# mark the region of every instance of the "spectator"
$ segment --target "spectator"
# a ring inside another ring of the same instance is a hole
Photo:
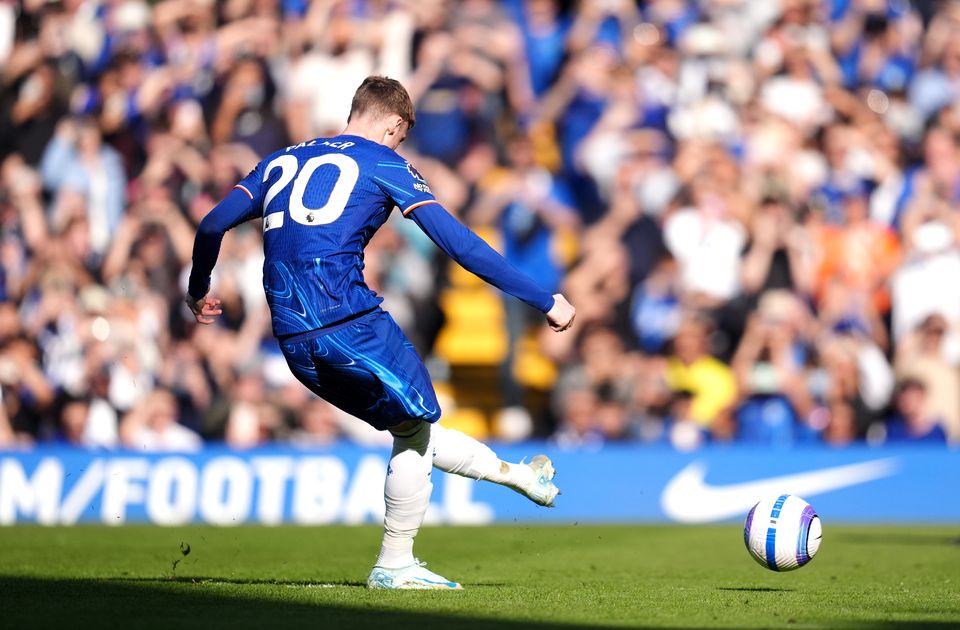
[[[809,238],[802,226],[798,225],[790,208],[778,198],[768,197],[762,200],[750,222],[750,241],[743,258],[741,273],[742,290],[748,296],[759,296],[770,290],[785,290],[808,296],[812,288],[812,260],[809,244]]]
[[[825,389],[822,393],[828,414],[827,422],[823,430],[823,438],[833,445],[844,445],[863,437],[871,424],[880,417],[892,394],[894,386],[894,372],[879,346],[861,328],[841,326],[833,330],[821,333],[822,337],[817,340],[822,365],[827,376]]]
[[[628,410],[633,396],[633,388],[640,366],[628,356],[618,335],[608,328],[598,327],[585,333],[579,350],[580,362],[571,366],[562,374],[556,391],[559,395],[555,405],[561,418],[561,429],[555,438],[562,443],[592,442],[599,443],[614,441],[635,440],[639,438],[638,428]]]
[[[41,168],[45,187],[55,197],[55,223],[62,225],[78,214],[88,220],[91,247],[99,256],[104,254],[124,212],[126,178],[119,154],[110,145],[104,144],[99,127],[90,119],[73,121],[68,119],[61,123],[44,153]]]
[[[55,393],[43,372],[39,369],[38,352],[36,346],[27,338],[20,337],[9,340],[0,350],[0,383],[5,395],[4,403],[9,420],[15,433],[35,436],[46,429],[44,425],[44,418],[54,402]]]
[[[602,440],[596,426],[596,419],[598,403],[595,391],[587,383],[580,383],[572,386],[562,391],[559,407],[559,428],[552,438],[559,446],[570,448],[602,445]]]
[[[67,444],[75,446],[86,446],[90,445],[85,440],[86,428],[88,424],[89,412],[89,404],[82,399],[76,399],[65,402],[60,413],[60,434],[63,441]]]
[[[692,204],[669,215],[664,222],[664,239],[667,247],[679,263],[682,287],[702,308],[714,308],[735,297],[740,288],[740,255],[746,241],[745,231],[733,215],[732,200],[727,188],[721,184],[716,175],[705,172],[696,177],[691,186]]]
[[[334,443],[342,437],[337,420],[337,413],[334,407],[322,399],[315,399],[307,403],[298,418],[298,427],[291,432],[290,441],[295,445],[304,447],[327,446]]]
[[[648,353],[659,354],[664,352],[668,343],[676,334],[682,312],[677,263],[670,255],[665,255],[645,280],[634,289],[632,298],[631,313],[632,328],[641,350]]]
[[[561,8],[556,0],[525,0],[519,12],[518,21],[524,38],[524,51],[530,76],[531,87],[534,97],[542,97],[557,78],[562,67],[566,46],[566,40],[570,26],[569,19],[561,13]]]
[[[576,383],[582,383],[591,388],[598,397],[604,401],[618,401],[624,405],[631,397],[632,384],[635,378],[635,366],[629,361],[621,338],[611,329],[598,326],[586,332],[581,339],[579,351],[579,362],[570,365],[561,377],[558,390],[562,391]]]
[[[673,351],[666,369],[667,380],[674,392],[686,392],[690,394],[689,409],[683,416],[723,439],[732,437],[733,427],[731,415],[737,394],[736,380],[731,369],[709,354],[710,335],[714,329],[712,321],[700,313],[689,313],[684,316],[673,340]]]
[[[957,245],[953,218],[949,206],[941,202],[918,206],[906,214],[903,229],[904,260],[891,277],[892,315],[891,331],[895,340],[902,340],[927,317],[934,314],[940,314],[949,322],[960,322],[960,289],[953,280],[960,275],[960,250]]]
[[[4,77],[18,88],[16,99],[11,106],[0,109],[0,158],[6,157],[8,152],[22,156],[28,165],[35,166],[40,162],[42,152],[54,134],[56,124],[66,112],[66,104],[57,90],[57,70],[53,60],[48,59],[36,66],[23,77],[8,76]]]
[[[957,357],[949,354],[951,344],[948,340],[949,326],[941,314],[931,314],[922,321],[914,331],[899,344],[895,360],[895,366],[898,378],[917,380],[923,385],[925,392],[925,403],[922,414],[929,418],[939,418],[949,438],[954,439],[960,429],[960,373],[957,366]]]
[[[816,290],[822,302],[830,282],[836,282],[850,298],[858,303],[859,316],[868,318],[872,315],[883,316],[890,310],[890,297],[887,287],[890,274],[895,270],[900,258],[899,243],[890,229],[869,220],[867,198],[863,189],[842,193],[843,227],[834,233],[822,232],[821,236],[827,238],[818,245],[825,254],[820,266],[819,274],[820,281]]]
[[[882,435],[884,443],[924,443],[943,444],[947,441],[942,421],[938,418],[927,415],[926,392],[924,384],[920,380],[906,379],[898,384],[894,401],[894,412],[883,427]]]
[[[954,102],[960,94],[960,43],[952,35],[945,35],[943,43],[935,45],[941,46],[936,64],[920,72],[910,87],[910,103],[925,121],[938,112],[945,106]],[[935,34],[939,23],[931,27],[931,34]],[[954,6],[951,11],[956,11]]]
[[[751,317],[733,359],[732,366],[736,376],[740,402],[737,411],[737,435],[740,440],[764,443],[792,444],[800,432],[801,426],[813,410],[813,401],[807,388],[806,375],[806,347],[798,335],[798,307],[789,293],[768,293],[757,311]]]
[[[179,413],[174,396],[168,390],[158,389],[147,396],[124,417],[120,429],[120,434],[123,445],[130,449],[144,451],[193,451],[201,448],[202,441],[199,435],[178,423]]]

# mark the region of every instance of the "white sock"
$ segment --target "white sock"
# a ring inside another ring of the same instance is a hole
[[[411,432],[402,436],[394,435],[394,444],[385,483],[385,513],[383,543],[375,566],[387,568],[401,568],[414,564],[413,544],[428,505],[432,489],[431,477],[432,461],[429,448],[431,425],[421,421]]]
[[[456,430],[446,429],[435,423],[431,430],[430,447],[433,454],[433,466],[443,471],[478,480],[486,480],[499,484],[516,488],[522,481],[518,465],[502,461],[488,446],[473,438]]]

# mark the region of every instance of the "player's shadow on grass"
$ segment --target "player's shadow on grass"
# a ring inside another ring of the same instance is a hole
[[[718,587],[717,590],[723,591],[746,592],[792,592],[796,589],[767,587]]]
[[[472,617],[470,608],[478,604],[462,599],[466,593],[417,591],[393,592],[374,592],[359,588],[364,584],[355,582],[331,583],[176,576],[153,578],[126,577],[86,579],[49,579],[30,577],[0,576],[0,595],[3,603],[0,628],[98,628],[107,627],[147,629],[227,628],[231,630],[289,628],[405,630],[428,630],[434,628],[455,628],[459,630],[481,630],[492,628],[511,630],[559,628],[563,630],[583,630],[606,627],[601,625]],[[439,602],[444,610],[430,610]],[[428,610],[414,610],[420,604]]]
[[[220,584],[245,585],[273,585],[309,588],[327,588],[346,587],[365,588],[367,583],[359,581],[335,581],[325,582],[314,580],[243,579],[203,576],[182,576],[172,575],[161,577],[132,577],[124,576],[113,578],[101,578],[106,581],[127,582],[137,582],[161,584],[167,583]],[[502,587],[507,584],[500,582],[470,582],[467,587]]]
[[[150,629],[227,628],[231,630],[288,628],[406,630],[429,630],[433,628],[524,630],[613,628],[601,623],[497,619],[492,608],[488,617],[478,617],[474,611],[486,607],[473,593],[484,594],[481,589],[460,593],[442,592],[369,592],[349,582],[350,589],[277,588],[310,584],[305,582],[283,582],[210,578],[210,582],[190,582],[199,578],[155,579],[47,579],[31,577],[0,576],[0,628],[125,628]],[[843,625],[852,628],[915,628],[919,630],[944,630],[957,627],[948,621],[897,622],[882,620],[855,620]],[[487,591],[488,597],[499,598],[499,591]],[[647,627],[640,618],[634,627]],[[603,607],[598,607],[595,614],[602,617]]]
[[[179,576],[174,575],[161,577],[130,577],[124,576],[113,578],[101,578],[102,581],[111,582],[149,583],[158,584],[173,583],[223,585],[268,585],[309,588],[314,587],[325,587],[329,588],[344,587],[351,587],[360,588],[366,586],[364,582],[354,581],[339,581],[323,582],[315,580],[288,580],[266,579],[243,579],[203,576]]]

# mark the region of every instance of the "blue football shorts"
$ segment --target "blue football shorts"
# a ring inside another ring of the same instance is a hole
[[[336,325],[285,338],[280,345],[289,367],[298,380],[313,392],[337,407],[381,430],[411,420],[438,421],[441,412],[428,371],[413,346],[391,316],[379,307],[367,313]]]

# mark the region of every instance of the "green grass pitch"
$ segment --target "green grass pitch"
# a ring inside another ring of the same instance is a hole
[[[473,630],[488,627],[515,629],[613,627],[960,628],[960,527],[831,527],[828,522],[819,556],[800,571],[778,574],[758,567],[745,551],[739,526],[498,526],[479,528],[423,528],[416,551],[437,572],[464,583],[463,592],[369,592],[362,585],[378,547],[380,529],[374,527],[244,528],[51,528],[27,527],[0,529],[0,628],[275,628],[279,627]]]

